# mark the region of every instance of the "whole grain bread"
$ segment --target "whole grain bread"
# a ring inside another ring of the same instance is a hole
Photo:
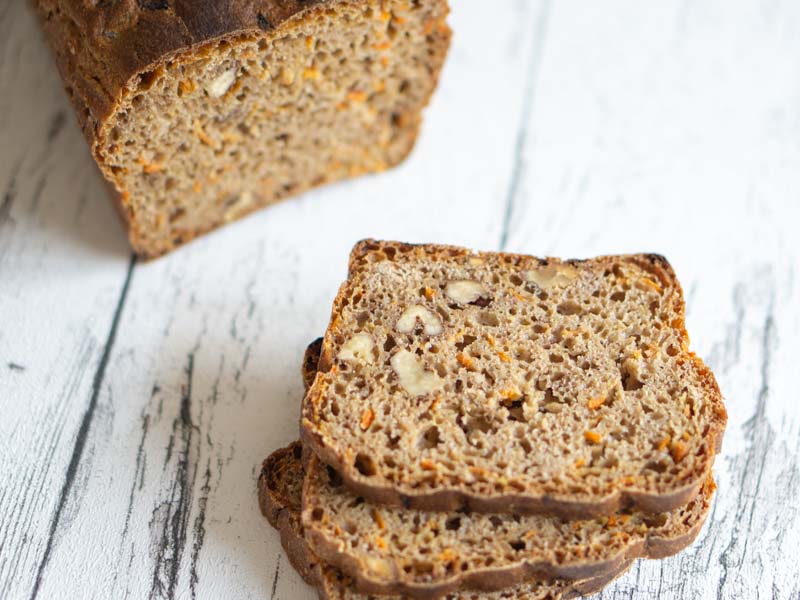
[[[373,502],[423,509],[554,514],[573,518],[609,515],[629,505],[652,513],[673,510],[695,498],[708,478],[726,424],[726,413],[714,375],[689,349],[682,289],[670,265],[662,256],[642,254],[567,261],[501,253],[478,253],[455,247],[365,240],[353,247],[347,279],[336,298],[322,347],[319,372],[302,405],[301,433],[304,443],[341,474],[346,485]]]
[[[430,598],[463,589],[498,590],[536,578],[587,579],[618,571],[628,561],[638,558],[662,558],[676,554],[694,541],[706,518],[714,490],[713,480],[709,479],[699,495],[686,505],[667,513],[624,512],[607,517],[573,521],[547,516],[425,511],[375,505],[349,491],[332,468],[321,463],[313,453],[308,453],[303,498],[302,524],[307,542],[314,554],[356,580],[358,589],[377,594],[403,594],[418,598]]]
[[[157,256],[204,232],[268,204],[320,184],[387,168],[403,160],[414,144],[422,110],[435,87],[450,40],[446,0],[129,0],[109,2],[66,0],[33,0],[83,131],[127,225],[132,248],[142,256]]]
[[[679,510],[663,514],[650,514],[634,511],[587,521],[566,521],[553,517],[531,516],[521,517],[504,514],[431,513],[372,505],[343,488],[341,478],[331,467],[323,465],[312,452],[305,451],[306,474],[303,495],[303,521],[308,543],[330,563],[351,574],[357,588],[383,594],[399,592],[415,597],[434,597],[444,592],[468,587],[495,589],[537,577],[596,578],[615,572],[636,557],[660,558],[674,554],[692,542],[702,527],[714,489],[713,480],[709,479],[701,495]],[[321,348],[318,339],[307,348],[303,363],[303,378],[307,389],[313,382]]]
[[[402,596],[378,597],[358,592],[353,579],[342,574],[339,570],[324,563],[313,553],[305,542],[300,518],[301,502],[300,490],[304,476],[301,457],[302,449],[298,442],[275,452],[264,461],[258,483],[260,507],[263,513],[280,534],[282,543],[291,563],[307,583],[317,587],[321,600],[377,600],[382,597],[391,600],[401,600]],[[598,591],[629,568],[631,563],[624,563],[618,570],[592,579],[576,580],[554,579],[524,583],[505,590],[493,592],[456,592],[445,596],[444,600],[563,600]]]

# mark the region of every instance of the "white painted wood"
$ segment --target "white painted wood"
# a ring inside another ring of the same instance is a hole
[[[795,357],[800,350],[797,277],[800,249],[797,227],[800,222],[800,143],[797,134],[800,39],[800,6],[795,2],[717,2],[607,3],[559,2],[553,6],[520,160],[524,164],[513,200],[507,248],[514,251],[577,257],[616,252],[654,251],[669,257],[688,294],[688,326],[695,349],[715,370],[729,409],[729,426],[716,470],[718,497],[710,520],[697,543],[687,551],[664,562],[640,561],[633,572],[599,596],[606,598],[680,597],[685,598],[797,598],[800,593],[800,522],[796,501],[800,494],[800,460]]]
[[[129,254],[121,229],[80,133],[75,125],[61,83],[26,2],[2,2],[0,16],[0,416],[0,599],[29,596],[50,537],[54,514],[59,510],[64,482],[92,396],[94,381],[100,367],[116,307],[128,272]]]
[[[0,166],[0,226],[0,397],[3,470],[0,474],[0,598],[84,598],[161,597],[310,599],[316,596],[289,567],[276,536],[257,511],[254,486],[260,459],[296,437],[302,349],[323,330],[353,241],[369,236],[575,256],[650,249],[669,256],[686,287],[694,348],[714,367],[726,396],[731,420],[717,471],[720,494],[709,524],[694,547],[670,560],[645,562],[603,593],[602,598],[800,598],[799,433],[794,365],[800,349],[797,277],[800,211],[800,6],[788,0],[760,3],[748,0],[643,3],[632,0],[486,3],[454,0],[454,46],[417,148],[407,163],[389,173],[319,190],[225,228],[159,261],[132,265],[118,225],[65,101],[46,49],[24,2],[0,7],[0,90]]]

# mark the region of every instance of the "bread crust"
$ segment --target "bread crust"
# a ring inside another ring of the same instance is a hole
[[[280,485],[275,471],[286,467],[285,463],[289,460],[301,461],[302,446],[299,441],[275,451],[263,461],[258,483],[258,498],[260,510],[272,526],[279,532],[282,544],[292,565],[309,585],[319,586],[322,580],[319,565],[319,560],[311,551],[301,534],[302,527],[297,509]]]
[[[714,458],[713,454],[707,457],[704,468],[693,474],[684,484],[664,493],[655,493],[636,487],[615,490],[593,502],[588,502],[550,494],[498,493],[483,495],[464,489],[451,488],[432,491],[423,490],[415,492],[401,491],[391,485],[381,485],[362,475],[318,434],[313,416],[313,408],[324,390],[312,385],[304,400],[300,426],[300,438],[321,460],[330,465],[341,475],[347,487],[374,503],[422,510],[453,511],[459,510],[490,513],[541,514],[570,518],[591,518],[608,515],[630,508],[656,513],[674,510],[696,497],[711,474]],[[705,437],[708,447],[720,452],[727,416],[720,390],[712,371],[693,353],[688,351],[688,334],[685,329],[683,292],[673,269],[665,257],[657,254],[636,254],[624,258],[646,267],[664,283],[668,283],[676,289],[673,310],[681,319],[675,326],[686,341],[684,349],[701,381],[709,402],[713,407],[713,418]],[[355,244],[349,259],[348,278],[341,286],[333,304],[330,323],[320,352],[319,371],[329,371],[334,359],[332,339],[337,327],[337,316],[341,306],[346,302],[351,278],[366,257],[372,253],[406,253],[447,257],[458,256],[486,257],[494,253],[472,251],[465,248],[432,244],[414,244],[366,239]],[[533,259],[542,264],[563,262],[576,265],[585,261],[572,259],[565,261],[555,258],[538,259],[520,254],[501,254],[507,262],[528,264]],[[603,256],[591,260],[611,263],[620,256]]]
[[[138,255],[144,258],[154,258],[223,224],[218,222],[184,232],[169,243],[155,248],[137,228],[125,190],[121,189],[112,170],[105,164],[102,147],[110,131],[114,116],[129,96],[146,90],[149,82],[168,61],[178,63],[198,58],[213,51],[214,45],[223,40],[233,43],[262,39],[269,41],[282,35],[289,27],[300,26],[316,17],[319,12],[336,3],[359,3],[364,0],[120,0],[113,2],[87,2],[75,0],[32,0],[47,38],[79,124],[99,168],[110,185],[112,199],[124,221],[131,244]],[[433,90],[438,82],[440,68],[449,47],[451,31],[443,25],[430,50],[439,67],[430,72]],[[419,128],[419,115],[409,115],[406,131],[407,147],[400,157],[390,162],[388,168],[403,161],[413,148]],[[279,198],[258,198],[242,216],[280,199],[301,193],[316,185],[308,183]],[[447,12],[446,0],[440,0]]]
[[[56,62],[75,109],[80,126],[94,152],[108,119],[121,104],[123,96],[134,86],[136,78],[150,73],[169,60],[180,59],[181,55],[200,55],[218,40],[240,37],[273,35],[292,18],[302,18],[318,7],[329,4],[330,0],[203,0],[123,0],[112,3],[95,3],[66,0],[32,0],[56,57]]]
[[[299,442],[294,442],[287,447],[277,450],[264,461],[258,481],[258,495],[261,512],[279,533],[282,545],[292,565],[308,584],[317,587],[320,600],[345,600],[352,596],[357,585],[353,580],[336,572],[318,558],[310,548],[304,537],[297,507],[293,506],[291,500],[283,493],[274,476],[275,471],[280,468],[285,461],[295,459],[302,451]],[[568,582],[560,581],[549,589],[543,585],[541,600],[567,600],[599,591],[628,570],[633,562],[627,561],[604,573],[591,578],[576,580]],[[507,582],[499,581],[497,589],[506,588]],[[481,598],[471,593],[470,598]],[[314,350],[309,346],[309,353]]]

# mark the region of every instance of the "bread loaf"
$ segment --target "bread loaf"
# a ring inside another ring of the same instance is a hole
[[[369,241],[358,243],[351,254],[349,275],[336,298],[322,348],[318,374],[303,403],[301,430],[304,443],[341,474],[347,486],[376,503],[424,509],[555,514],[572,518],[610,515],[628,505],[652,512],[673,510],[693,499],[708,479],[727,418],[713,373],[689,350],[681,288],[667,260],[657,255],[612,256],[580,261],[491,253],[474,253],[462,248]]]
[[[298,442],[279,450],[264,461],[258,485],[261,510],[273,526],[280,532],[282,543],[291,563],[307,583],[317,587],[321,600],[403,600],[400,596],[386,596],[376,597],[360,593],[355,589],[355,581],[323,562],[313,553],[305,542],[300,521],[301,499],[301,489],[304,475],[301,460],[302,448]],[[565,600],[598,591],[630,567],[630,563],[624,563],[617,570],[598,577],[578,581],[557,579],[524,583],[505,590],[493,592],[456,592],[444,596],[442,600]]]
[[[420,122],[420,112],[433,91],[449,44],[446,0],[115,0],[107,3],[72,0],[33,0],[53,49],[59,69],[96,162],[110,185],[137,254],[155,257],[204,232],[268,204],[320,184],[389,167],[403,160],[413,145]]]

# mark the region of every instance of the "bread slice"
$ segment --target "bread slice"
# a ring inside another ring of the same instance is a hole
[[[308,543],[318,555],[352,576],[358,588],[379,594],[402,593],[414,597],[433,597],[467,587],[493,590],[537,577],[561,577],[569,579],[598,578],[617,571],[636,557],[662,558],[676,553],[691,543],[699,532],[706,517],[714,489],[714,482],[709,478],[701,494],[683,507],[670,513],[652,514],[631,511],[606,518],[570,522],[555,517],[495,515],[476,513],[428,513],[412,509],[392,508],[369,504],[342,486],[341,478],[332,468],[323,464],[312,452],[305,451],[306,474],[303,492],[303,525]],[[318,339],[307,348],[303,363],[303,379],[307,389],[315,380],[315,366],[319,361],[320,345]]]
[[[347,490],[334,470],[309,452],[303,495],[302,523],[309,546],[316,555],[355,579],[359,589],[378,594],[403,594],[418,598],[429,598],[463,589],[496,590],[536,578],[587,579],[617,571],[624,564],[635,558],[662,558],[673,555],[691,544],[701,529],[708,512],[714,489],[713,481],[709,479],[700,494],[686,505],[671,512],[654,514],[635,511],[587,520],[572,521],[547,516],[424,511],[375,505]]]
[[[134,250],[142,256],[157,256],[202,233],[276,201],[321,184],[394,166],[409,153],[417,136],[422,110],[434,89],[450,42],[446,0],[233,0],[86,2],[72,0],[34,0],[82,129],[126,223]]]
[[[708,478],[727,418],[714,374],[688,349],[682,290],[672,269],[664,257],[648,254],[564,261],[509,254],[471,252],[463,248],[365,240],[357,244],[351,253],[348,278],[339,291],[322,347],[319,372],[303,403],[301,431],[303,441],[341,474],[346,485],[373,502],[424,509],[556,514],[571,517],[607,516],[628,505],[652,512],[668,512],[690,501]]]
[[[317,587],[321,600],[370,600],[376,597],[358,592],[355,587],[355,581],[323,562],[313,553],[305,542],[300,518],[301,502],[301,488],[304,475],[301,458],[302,448],[298,442],[277,451],[264,461],[258,484],[261,511],[280,533],[282,543],[291,563],[307,583]],[[629,562],[620,566],[617,570],[598,577],[578,581],[557,579],[524,583],[505,590],[493,592],[456,592],[445,596],[445,600],[563,600],[598,591],[631,567]],[[399,600],[401,596],[381,596],[389,600]]]

